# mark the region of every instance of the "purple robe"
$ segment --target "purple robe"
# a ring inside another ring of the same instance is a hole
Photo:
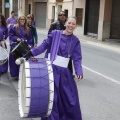
[[[6,27],[2,26],[0,28],[0,41],[4,41],[3,40],[5,41],[7,39],[8,35],[8,31]],[[0,65],[0,74],[4,73],[8,71],[8,61],[2,65]],[[7,47],[5,43],[6,48],[7,50]]]
[[[12,24],[16,25],[17,23],[17,18],[15,17],[9,17],[6,21],[8,29],[8,34],[11,27],[9,26]]]
[[[15,26],[11,28],[9,33],[10,43],[10,52],[11,52],[13,48],[17,45],[17,39],[19,38],[26,42],[27,42],[27,44],[31,46],[32,47],[33,47],[32,40],[33,42],[32,38],[32,34],[30,29],[28,27],[29,31],[29,36],[27,36],[24,26],[20,26],[20,28],[18,30],[18,35],[16,35],[16,26]],[[16,65],[15,62],[16,59],[15,56],[10,53],[9,55],[9,59],[10,73],[11,77],[18,77],[19,75],[19,65]]]
[[[54,65],[52,65],[53,69],[54,79],[54,99],[53,106],[51,114],[48,118],[42,118],[42,120],[82,120],[82,118],[79,101],[78,93],[76,84],[72,75],[69,69],[70,68],[65,68]],[[69,53],[71,57],[72,58],[75,69],[76,75],[83,75],[81,63],[82,59],[81,49],[80,44],[80,42],[78,38],[72,34],[73,35],[66,35],[61,33],[61,37],[57,55],[62,56],[67,58]],[[31,50],[31,51],[34,57],[35,56],[42,53],[47,49],[50,54],[54,54],[52,49],[51,51],[51,49],[52,45],[56,51],[56,44],[55,44],[53,39],[54,37],[55,31],[52,31],[52,33],[48,35],[48,36],[43,42],[43,43],[34,49]],[[57,35],[56,38],[57,41],[59,39]],[[47,55],[46,56],[47,58]]]

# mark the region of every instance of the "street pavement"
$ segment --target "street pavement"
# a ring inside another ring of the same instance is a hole
[[[18,86],[18,82],[17,80],[13,80],[10,76],[9,73],[10,72],[6,73],[1,76],[0,87],[0,120],[23,120],[21,119],[26,120],[40,120],[40,118],[32,118],[34,119],[28,118],[21,118],[19,117],[18,104],[18,99],[17,101],[18,95],[17,96]],[[84,43],[100,47],[102,47],[109,50],[109,49],[115,51],[120,52],[120,45],[119,41],[117,42],[115,42],[111,40],[109,41],[107,40],[103,42],[99,40],[97,40],[94,38],[77,36],[80,38],[81,42],[85,42]],[[47,30],[45,29],[37,29],[38,33],[38,35],[42,40],[47,34]],[[8,50],[9,48],[9,43],[7,40]],[[42,35],[43,33],[43,36],[39,36],[41,32]],[[39,44],[41,41],[40,39]],[[42,57],[44,56],[42,55],[41,55]],[[84,84],[86,84],[85,82]],[[92,120],[91,118],[90,120]]]

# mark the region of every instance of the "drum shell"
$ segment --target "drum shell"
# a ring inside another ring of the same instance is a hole
[[[15,54],[16,59],[17,58],[21,57],[30,50],[30,48],[29,48],[27,43],[22,41],[16,45],[11,52],[14,56]]]
[[[45,59],[36,58],[38,62],[35,62],[31,59],[20,66],[20,70],[18,86],[18,96],[20,116],[22,117],[33,118],[40,117],[44,117],[50,115],[52,108],[54,92],[54,81],[53,72],[51,64],[47,59],[47,63]],[[25,91],[20,89],[25,88],[26,88]],[[21,69],[24,68],[26,69]],[[24,83],[25,80],[25,85]],[[23,101],[24,100],[26,101]]]

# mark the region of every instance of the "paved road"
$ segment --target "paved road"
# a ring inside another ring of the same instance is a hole
[[[78,83],[76,79],[76,82],[78,86],[82,113],[83,115],[83,120],[120,120],[120,102],[119,104],[120,98],[120,93],[119,95],[120,86],[119,81],[120,83],[120,76],[118,72],[120,67],[120,53],[118,52],[117,52],[120,48],[118,45],[111,46],[111,44],[110,43],[106,43],[104,44],[100,42],[97,42],[93,40],[87,40],[86,42],[86,38],[81,38],[81,42],[83,57],[83,63],[84,79]],[[19,117],[18,105],[17,98],[17,87],[18,81],[10,79],[9,73],[6,74],[3,74],[0,83],[0,120],[21,120],[23,119]],[[39,44],[46,36],[46,30],[40,30],[38,31],[39,39]],[[32,120],[34,119],[24,119],[27,120]],[[39,120],[39,118],[35,119],[34,120]],[[43,57],[43,54],[40,56]],[[9,44],[8,41],[7,44]]]

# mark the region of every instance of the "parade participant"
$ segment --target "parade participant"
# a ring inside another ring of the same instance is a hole
[[[36,28],[32,23],[32,17],[29,13],[29,15],[27,15],[27,23],[29,28],[31,29],[33,37],[33,46],[36,47],[38,42],[38,37],[37,33]]]
[[[7,39],[8,35],[8,30],[7,30],[5,17],[1,14],[0,15],[0,46],[1,46],[6,49],[7,49],[6,43],[5,40]],[[0,74],[7,72],[8,68],[8,61],[4,63],[5,64],[0,65]]]
[[[73,34],[74,29],[75,31],[76,25],[76,18],[72,16],[73,17],[69,17],[65,24],[66,25],[66,29],[64,30],[55,30],[51,32],[48,36],[43,42],[42,44],[41,44],[37,47],[33,49],[29,52],[23,57],[27,58],[30,56],[36,56],[42,53],[47,49],[49,52],[46,57],[51,60],[52,65],[53,69],[54,79],[54,98],[52,111],[50,116],[48,117],[41,118],[41,120],[82,120],[82,118],[79,101],[78,93],[76,84],[74,79],[69,69],[67,68],[68,62],[65,64],[61,64],[64,63],[66,58],[68,61],[70,56],[73,61],[77,77],[80,81],[83,77],[82,66],[81,64],[82,60],[81,48],[79,39],[74,35]]]
[[[58,14],[58,20],[57,21],[52,23],[48,32],[49,35],[51,31],[56,29],[57,30],[65,30],[66,26],[65,28],[66,16],[65,11],[60,11]],[[72,60],[70,59],[68,66],[68,67],[70,70],[73,75],[73,73]],[[47,53],[46,52],[46,54],[47,54]]]
[[[11,28],[9,32],[10,44],[10,52],[12,51],[12,50],[16,45],[18,43],[21,41],[22,41],[26,42],[29,46],[30,47],[32,48],[33,47],[32,40],[32,35],[31,31],[28,27],[27,24],[27,20],[25,16],[21,16],[18,18],[18,22],[17,25]],[[10,73],[11,77],[16,78],[18,78],[19,74],[19,66],[15,64],[15,60],[16,60],[15,56],[10,53],[9,57],[9,59]]]
[[[6,24],[7,22],[8,32],[8,34],[11,27],[16,25],[17,23],[17,18],[15,16],[15,11],[11,11],[11,16],[7,19]]]

